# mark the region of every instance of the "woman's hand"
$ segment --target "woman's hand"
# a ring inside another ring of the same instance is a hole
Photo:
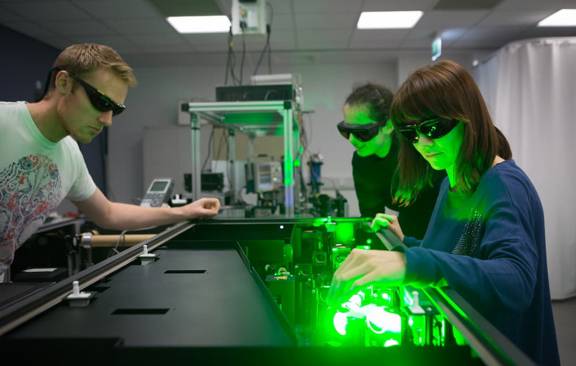
[[[334,301],[345,296],[347,292],[356,287],[376,282],[385,286],[397,286],[403,283],[405,277],[406,267],[406,261],[405,256],[402,252],[389,251],[353,249],[350,254],[334,274],[330,291],[330,298]]]
[[[382,213],[378,213],[374,218],[371,224],[371,228],[375,231],[379,231],[382,228],[390,230],[403,241],[404,239],[404,235],[400,226],[397,216]]]

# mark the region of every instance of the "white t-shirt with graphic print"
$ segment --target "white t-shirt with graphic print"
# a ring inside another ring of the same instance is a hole
[[[32,235],[44,221],[47,215],[55,209],[65,197],[73,201],[82,201],[89,198],[97,189],[88,171],[77,142],[70,135],[55,143],[44,137],[32,119],[25,102],[0,102],[0,283],[6,279],[5,274],[13,260],[16,249]]]

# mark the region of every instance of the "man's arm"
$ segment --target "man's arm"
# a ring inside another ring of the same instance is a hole
[[[220,204],[218,200],[214,198],[203,198],[184,206],[171,208],[167,207],[158,207],[154,208],[114,202],[109,201],[99,189],[95,189],[97,190],[86,200],[74,203],[84,214],[98,225],[104,228],[123,230],[127,230],[153,226],[170,224],[189,219],[213,217],[218,214]]]

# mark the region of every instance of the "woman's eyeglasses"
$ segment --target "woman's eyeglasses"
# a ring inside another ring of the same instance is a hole
[[[368,141],[375,137],[378,133],[380,128],[385,125],[387,121],[379,122],[364,125],[350,124],[343,121],[337,124],[337,127],[339,132],[344,138],[348,140],[351,133],[358,139],[364,142]]]
[[[80,78],[70,74],[73,80],[77,81],[84,89],[90,101],[94,108],[102,112],[107,112],[111,110],[113,115],[117,115],[123,112],[126,108],[126,106],[115,102],[107,96],[91,85]]]
[[[454,119],[446,119],[439,117],[433,118],[417,123],[404,124],[402,127],[398,127],[397,130],[403,137],[411,143],[417,143],[419,139],[419,134],[431,139],[436,139],[444,136],[450,132],[458,123],[458,120]]]

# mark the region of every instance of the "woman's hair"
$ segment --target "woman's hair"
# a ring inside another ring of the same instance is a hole
[[[137,81],[133,70],[115,50],[108,46],[91,43],[83,43],[69,46],[60,53],[53,64],[53,68],[58,67],[78,76],[82,76],[98,69],[106,69],[111,71],[130,87],[137,85]],[[50,74],[49,87],[49,91],[54,88],[55,71]]]
[[[345,104],[352,106],[359,106],[364,105],[369,108],[369,115],[374,121],[383,122],[389,118],[390,106],[392,102],[393,96],[392,92],[383,86],[371,83],[369,83],[356,87],[346,99]]]
[[[492,166],[495,156],[498,155],[505,159],[510,159],[513,155],[505,137],[494,125],[480,91],[472,77],[461,65],[449,60],[444,60],[421,68],[412,73],[397,91],[391,106],[391,117],[396,129],[409,121],[419,121],[434,117],[460,120],[463,124],[464,130],[463,142],[456,163],[456,189],[463,192],[470,192],[475,190],[483,173]],[[406,205],[413,201],[425,186],[431,184],[432,169],[425,159],[417,152],[412,143],[404,139],[400,139],[398,187],[394,197],[398,204]]]

